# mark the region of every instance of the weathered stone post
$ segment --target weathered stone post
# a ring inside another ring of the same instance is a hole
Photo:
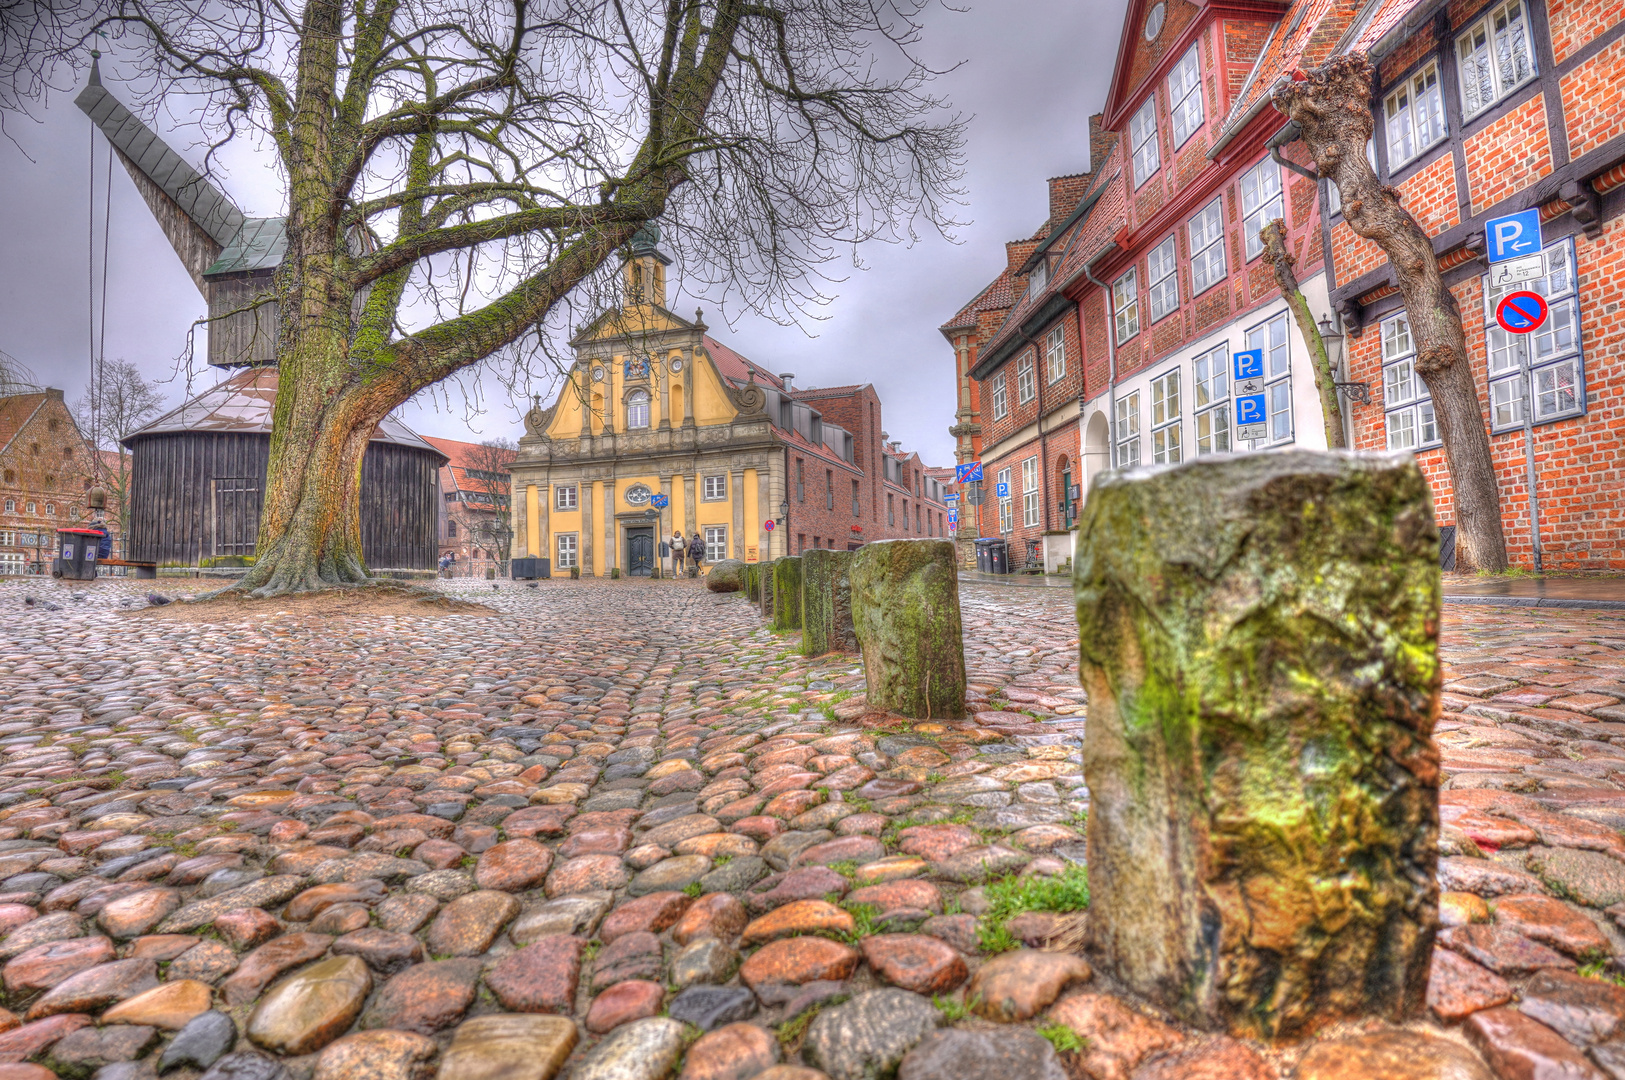
[[[759,578],[757,599],[760,615],[765,619],[773,619],[774,611],[775,589],[773,585],[775,561],[768,561],[759,564]]]
[[[853,552],[811,548],[802,555],[802,616],[803,626],[802,655],[817,656],[833,651],[856,652],[857,644],[851,609],[850,569]]]
[[[1082,680],[1090,699],[1083,765],[1092,801],[1088,824],[1093,934],[1102,965],[1128,987],[1201,1027],[1271,1037],[1301,1032],[1346,1016],[1417,1016],[1423,1006],[1435,927],[1438,757],[1431,736],[1438,700],[1439,547],[1427,483],[1409,456],[1292,452],[1194,461],[1177,467],[1107,475],[1094,485],[1083,514],[1075,575]]]
[[[785,556],[775,562],[773,584],[776,595],[774,601],[774,629],[779,630],[792,630],[801,628],[802,623],[801,572],[802,558],[798,556]]]
[[[949,540],[889,540],[867,544],[854,554],[849,571],[853,622],[864,660],[868,705],[914,718],[957,718],[964,715],[966,678],[954,545]]]
[[[760,564],[746,563],[743,580],[744,584],[743,589],[747,599],[753,602],[759,601],[758,585],[759,579]]]

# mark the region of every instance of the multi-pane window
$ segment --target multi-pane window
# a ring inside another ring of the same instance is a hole
[[[1228,452],[1231,448],[1231,432],[1228,348],[1221,345],[1193,360],[1193,400],[1197,451],[1199,455]]]
[[[1176,246],[1175,237],[1169,236],[1166,240],[1151,251],[1148,257],[1148,277],[1150,288],[1150,321],[1154,323],[1178,309],[1179,303]]]
[[[1039,526],[1041,513],[1037,457],[1025,459],[1021,464],[1023,501],[1023,517],[1024,527]]]
[[[852,514],[854,518],[859,517],[861,512],[860,495],[860,485],[858,480],[851,480],[851,504]]]
[[[1493,8],[1480,20],[1468,28],[1457,39],[1458,68],[1461,85],[1463,116],[1471,118],[1535,76],[1536,71],[1527,18],[1522,0],[1513,0]]]
[[[555,488],[555,509],[561,511],[570,511],[578,508],[578,489],[576,485],[560,485]]]
[[[1131,120],[1130,128],[1134,175],[1137,188],[1158,171],[1160,164],[1156,125],[1155,94],[1152,94]]]
[[[1384,114],[1388,144],[1388,158],[1390,173],[1445,137],[1445,122],[1441,89],[1439,84],[1437,64],[1429,63],[1420,72],[1409,78],[1385,99]]]
[[[1001,372],[992,383],[992,416],[994,420],[1003,419],[1008,413],[1007,377],[1005,372]]]
[[[1173,142],[1176,149],[1183,145],[1201,125],[1204,117],[1201,90],[1201,74],[1197,46],[1193,45],[1174,67],[1168,80]]]
[[[556,569],[567,570],[578,566],[577,556],[578,548],[578,535],[573,534],[558,534],[556,538],[557,554]]]
[[[1024,404],[1034,399],[1036,390],[1035,366],[1033,356],[1030,352],[1019,358],[1016,366],[1018,403]]]
[[[1047,259],[1041,258],[1033,267],[1029,275],[1028,292],[1030,296],[1036,296],[1044,291],[1047,283]]]
[[[1048,383],[1052,384],[1064,377],[1066,372],[1066,354],[1064,324],[1055,326],[1046,336],[1045,345],[1045,359]]]
[[[797,501],[801,503],[805,503],[805,478],[804,459],[796,458],[796,491]]]
[[[909,506],[909,501],[905,498],[902,502],[902,527],[904,531],[909,531],[910,527]]]
[[[645,390],[635,390],[627,397],[627,429],[647,429],[650,425],[650,396]]]
[[[1193,294],[1198,295],[1222,281],[1226,275],[1226,258],[1223,240],[1223,198],[1215,200],[1193,217],[1189,223]]]
[[[1138,466],[1140,459],[1140,427],[1139,394],[1136,390],[1116,400],[1117,467],[1126,467]]]
[[[1182,440],[1180,398],[1180,370],[1176,368],[1151,382],[1151,414],[1153,461],[1158,464],[1176,463],[1182,460]]]
[[[1262,349],[1264,354],[1265,392],[1268,416],[1267,445],[1291,441],[1293,434],[1290,368],[1290,352],[1288,342],[1288,315],[1284,312],[1247,331],[1245,340],[1247,349]]]
[[[726,483],[726,476],[721,474],[703,477],[703,492],[702,496],[705,501],[718,501],[725,500],[727,496]]]
[[[1283,203],[1279,166],[1271,159],[1267,157],[1241,176],[1242,207],[1246,257],[1250,261],[1263,252],[1263,242],[1259,235],[1262,228],[1274,219],[1283,217]]]
[[[1435,412],[1427,388],[1415,371],[1415,346],[1406,314],[1402,312],[1381,323],[1381,342],[1383,366],[1383,390],[1387,447],[1391,450],[1413,450],[1436,444],[1440,442]]]
[[[998,497],[999,532],[1004,535],[1013,531],[1013,514],[1012,501],[1010,494],[1011,470],[1007,468],[998,471],[996,478],[996,491],[1005,493]]]
[[[1137,270],[1132,268],[1113,283],[1112,290],[1117,342],[1121,344],[1135,336],[1139,331]]]
[[[888,526],[895,526],[896,522],[895,515],[895,501],[893,493],[887,493],[887,520]]]
[[[706,561],[714,563],[727,559],[727,531],[725,526],[705,526],[704,531],[705,555]]]
[[[826,470],[826,510],[833,510],[835,503],[833,489],[833,470]]]
[[[1532,422],[1543,423],[1584,413],[1585,381],[1572,239],[1564,239],[1544,249],[1545,275],[1540,279],[1500,287],[1490,286],[1488,276],[1484,279],[1488,374],[1490,382],[1492,431],[1503,431],[1523,425],[1529,404],[1529,387],[1533,384]],[[1494,316],[1495,307],[1510,291],[1534,291],[1546,299],[1550,310],[1544,324],[1532,333],[1513,335],[1501,329]]]

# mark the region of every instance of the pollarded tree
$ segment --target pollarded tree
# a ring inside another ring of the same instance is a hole
[[[1450,478],[1457,525],[1457,565],[1461,570],[1505,570],[1507,561],[1498,485],[1485,420],[1473,378],[1459,307],[1443,279],[1430,237],[1403,206],[1395,189],[1381,185],[1364,152],[1374,128],[1370,107],[1373,71],[1365,54],[1335,56],[1309,74],[1283,81],[1274,91],[1274,106],[1295,121],[1320,174],[1337,184],[1344,217],[1356,235],[1376,242],[1392,264],[1416,348],[1415,367],[1433,401]]]
[[[0,49],[10,86],[38,85],[54,63],[77,60],[100,32],[148,106],[198,102],[214,147],[249,129],[267,136],[286,184],[288,253],[277,278],[280,377],[256,567],[235,587],[265,596],[364,581],[357,502],[362,456],[378,421],[416,393],[517,344],[574,291],[593,282],[644,223],[660,218],[669,243],[702,275],[726,282],[757,306],[809,298],[807,271],[843,245],[906,229],[915,215],[941,227],[961,169],[961,125],[929,91],[933,72],[914,55],[925,0],[301,0],[90,0],[97,9],[25,50]]]

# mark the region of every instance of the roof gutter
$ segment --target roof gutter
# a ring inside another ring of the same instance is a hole
[[[1367,52],[1370,61],[1374,67],[1445,7],[1450,0],[1425,0],[1409,14],[1379,39]]]
[[[1280,152],[1280,148],[1301,138],[1301,129],[1297,121],[1290,121],[1271,138],[1267,145],[1272,159],[1279,165],[1304,177],[1317,184],[1321,178],[1318,173],[1305,168],[1284,158]]]
[[[1228,126],[1220,137],[1204,155],[1210,160],[1217,160],[1218,155],[1267,107],[1272,104],[1272,92],[1275,82],[1265,90],[1255,102],[1238,118]]]

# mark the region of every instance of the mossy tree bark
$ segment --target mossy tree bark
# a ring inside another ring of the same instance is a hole
[[[1274,92],[1274,106],[1297,123],[1319,173],[1337,184],[1345,219],[1357,236],[1375,241],[1389,259],[1404,300],[1416,351],[1415,369],[1428,388],[1434,406],[1450,478],[1457,528],[1457,569],[1504,571],[1507,561],[1498,483],[1484,416],[1471,367],[1458,303],[1443,281],[1431,239],[1401,203],[1397,189],[1381,185],[1366,156],[1365,147],[1374,130],[1370,104],[1374,73],[1365,54],[1337,55],[1302,78],[1283,81]]]
[[[1264,244],[1263,258],[1272,268],[1278,287],[1287,301],[1300,332],[1308,346],[1315,382],[1321,405],[1328,447],[1332,449],[1343,449],[1347,446],[1340,403],[1335,384],[1338,374],[1333,370],[1325,345],[1294,272],[1295,260],[1286,249],[1284,221],[1275,219],[1265,225],[1260,234]]]
[[[1143,478],[1111,474],[1093,488],[1082,517],[1075,577],[1082,680],[1090,699],[1083,767],[1092,801],[1088,824],[1092,932],[1103,965],[1125,984],[1196,1025],[1273,1039],[1347,1017],[1411,1018],[1422,1012],[1437,913],[1438,754],[1430,736],[1438,709],[1440,580],[1437,536],[1426,479],[1409,457],[1299,452],[1196,461]]]
[[[773,0],[688,0],[682,3],[532,5],[520,0],[468,0],[453,13],[394,0],[234,0],[228,20],[207,0],[125,0],[54,8],[24,52],[0,58],[0,107],[15,107],[63,65],[83,64],[84,42],[98,32],[153,109],[179,91],[217,147],[250,128],[267,135],[287,182],[286,251],[275,286],[281,329],[276,353],[281,372],[255,567],[233,588],[269,595],[364,581],[358,501],[362,457],[379,421],[418,393],[494,355],[522,366],[525,341],[573,290],[595,311],[619,300],[604,269],[642,226],[665,215],[672,251],[694,255],[762,308],[811,302],[806,273],[832,246],[888,232],[899,218],[919,213],[945,227],[962,165],[962,124],[931,91],[933,73],[913,56],[919,14],[855,4],[791,4]]]

